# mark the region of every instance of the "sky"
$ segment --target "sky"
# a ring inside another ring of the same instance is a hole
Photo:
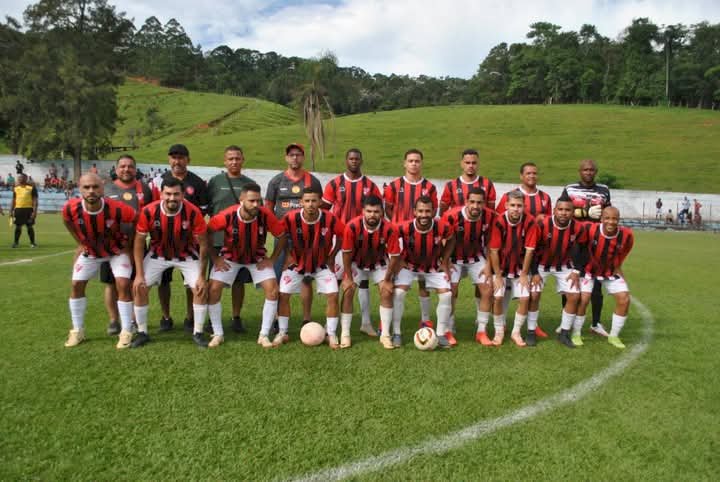
[[[720,24],[720,0],[577,0],[570,1],[548,0],[216,0],[212,2],[190,0],[108,0],[120,11],[124,11],[139,28],[147,17],[154,15],[163,23],[174,17],[181,23],[192,40],[206,51],[223,44],[236,48],[248,48],[263,52],[274,51],[285,56],[314,57],[327,50],[335,53],[341,66],[357,66],[371,73],[471,77],[492,47],[502,42],[523,42],[531,24],[538,21],[548,21],[561,26],[565,30],[578,30],[585,23],[594,24],[601,34],[616,39],[635,17],[648,17],[658,25],[682,23],[688,25],[705,20]],[[20,19],[28,0],[3,0],[0,5],[0,18],[8,15]]]

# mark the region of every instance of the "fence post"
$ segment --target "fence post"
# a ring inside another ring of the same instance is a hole
[[[642,214],[641,220],[641,224],[644,224],[645,222],[645,201],[643,201]]]

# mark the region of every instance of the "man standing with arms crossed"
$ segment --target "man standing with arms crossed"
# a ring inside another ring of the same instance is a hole
[[[467,149],[462,153],[460,165],[462,172],[461,176],[446,183],[440,201],[440,215],[454,207],[461,207],[465,205],[469,190],[473,188],[479,187],[483,189],[486,197],[485,206],[491,209],[495,209],[496,205],[496,191],[494,185],[490,179],[478,175],[479,159],[479,154],[477,150],[473,149]]]

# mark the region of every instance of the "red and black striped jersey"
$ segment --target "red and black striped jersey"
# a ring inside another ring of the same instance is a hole
[[[388,257],[400,255],[401,251],[399,243],[399,232],[397,226],[386,220],[381,220],[379,225],[371,232],[365,225],[363,216],[358,216],[346,224],[344,232],[342,247],[343,252],[352,252],[352,261],[361,269],[371,270],[388,264]]]
[[[311,223],[306,222],[302,215],[302,209],[288,212],[283,219],[284,228],[289,237],[290,250],[295,260],[295,265],[291,268],[300,273],[313,273],[319,269],[328,268],[328,259],[333,247],[333,236],[338,237],[336,242],[341,243],[344,232],[345,225],[330,212],[321,209],[318,220]]]
[[[167,214],[163,206],[163,201],[156,201],[143,208],[139,217],[136,232],[142,235],[150,235],[150,246],[149,253],[154,257],[183,260],[187,258],[197,259],[199,247],[197,237],[207,231],[207,227],[200,209],[189,201],[183,200],[177,213],[172,215]]]
[[[497,217],[492,229],[490,239],[489,248],[499,250],[500,266],[503,276],[511,278],[519,276],[522,270],[525,254],[528,249],[535,249],[537,242],[537,226],[534,217],[524,214],[516,224],[512,224],[508,219],[507,213]]]
[[[537,189],[535,193],[528,193],[520,187],[516,189],[520,191],[524,194],[524,212],[533,216],[536,217],[541,213],[549,217],[552,213],[552,204],[550,196],[543,191]],[[501,198],[496,207],[496,211],[500,214],[503,214],[506,210],[507,192]]]
[[[494,185],[490,179],[479,175],[475,180],[469,183],[462,180],[462,176],[447,182],[443,191],[441,199],[441,203],[449,208],[464,206],[467,200],[469,190],[476,187],[481,187],[485,192],[486,205],[491,209],[495,208],[496,192]]]
[[[250,221],[245,221],[240,214],[240,205],[233,205],[221,211],[210,219],[207,227],[212,231],[224,233],[224,241],[219,255],[226,259],[241,264],[255,264],[266,257],[266,250],[265,246],[268,231],[276,237],[284,235],[284,226],[269,209],[261,206],[256,217]]]
[[[452,263],[475,263],[486,257],[486,250],[491,230],[496,218],[496,213],[490,208],[484,208],[479,218],[473,221],[469,219],[465,207],[457,207],[446,212],[443,216],[443,220],[452,227],[455,239],[455,247],[451,256]]]
[[[615,279],[615,272],[622,264],[630,252],[634,244],[634,235],[630,228],[623,226],[618,226],[618,231],[614,236],[610,237],[604,234],[601,223],[593,223],[588,225],[587,230],[587,237],[589,256],[588,264],[583,269],[584,273],[599,279]]]
[[[424,178],[416,183],[409,182],[403,175],[387,184],[384,189],[384,198],[386,206],[392,206],[392,214],[391,221],[398,225],[403,222],[414,219],[414,205],[416,200],[422,196],[428,196],[432,199],[433,210],[437,211],[438,206],[437,193],[436,187],[428,180]]]
[[[124,203],[107,198],[101,198],[101,207],[96,211],[87,211],[82,198],[73,198],[66,202],[62,210],[63,220],[68,223],[83,245],[85,254],[98,258],[111,256],[120,253],[127,245],[127,236],[121,230],[121,224],[134,224],[136,219],[136,211]]]
[[[545,271],[558,271],[566,268],[570,269],[574,267],[572,257],[572,248],[577,244],[585,244],[587,239],[586,229],[584,223],[573,220],[564,228],[559,226],[555,223],[554,216],[548,216],[538,223],[538,239],[537,248],[535,254],[535,264],[541,269]]]
[[[445,241],[449,239],[452,235],[452,227],[443,220],[435,218],[432,223],[431,227],[426,231],[419,230],[414,220],[406,222],[398,226],[400,237],[402,241],[402,255],[407,269],[417,272],[435,272],[439,270],[440,260]]]
[[[383,197],[377,185],[366,176],[362,175],[359,179],[353,180],[348,179],[344,173],[332,179],[326,186],[323,195],[323,201],[331,206],[330,211],[339,219],[345,223],[362,214],[362,202],[364,196],[371,195],[375,195],[381,198]]]

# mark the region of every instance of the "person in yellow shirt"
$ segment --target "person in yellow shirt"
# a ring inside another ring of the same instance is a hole
[[[32,248],[36,248],[34,226],[38,205],[38,191],[34,185],[28,184],[26,174],[19,174],[17,178],[17,182],[13,189],[13,196],[11,208],[11,214],[14,218],[15,227],[13,249],[18,247],[23,225],[27,226],[27,230],[30,240]]]

